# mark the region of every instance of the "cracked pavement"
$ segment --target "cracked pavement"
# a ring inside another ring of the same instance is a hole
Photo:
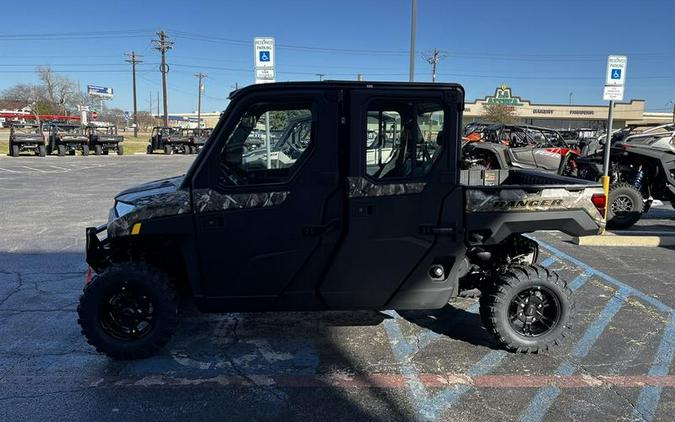
[[[438,420],[485,421],[517,420],[541,388],[516,385],[552,375],[565,363],[572,365],[575,374],[543,414],[542,420],[640,420],[635,411],[641,389],[639,384],[652,366],[670,316],[638,297],[628,297],[584,357],[571,359],[572,348],[596,320],[618,289],[593,276],[575,294],[577,316],[572,337],[564,346],[543,355],[502,354],[480,325],[480,316],[470,311],[477,299],[459,299],[442,310],[405,312],[396,315],[374,312],[347,312],[203,315],[188,307],[173,340],[159,356],[139,361],[118,363],[96,353],[80,336],[75,309],[84,283],[84,227],[104,222],[115,192],[138,183],[183,173],[193,158],[178,156],[89,157],[0,158],[0,168],[16,171],[0,171],[0,227],[3,234],[0,240],[0,420],[188,420],[420,420],[424,399]],[[674,304],[675,248],[601,248],[573,246],[561,234],[537,233],[536,237],[672,308]],[[643,418],[669,422],[675,412],[675,389],[670,385],[663,388],[654,415]],[[498,381],[468,373],[481,359],[492,354],[501,358],[488,374]],[[582,271],[562,258],[550,266],[570,281]],[[669,225],[675,213],[667,207],[654,209],[655,222]],[[400,332],[400,338],[392,337],[384,327],[392,322]],[[456,402],[443,404],[444,393],[461,394]],[[399,345],[410,347],[404,359],[398,359],[395,350]],[[410,387],[412,378],[421,380],[419,390]],[[49,165],[68,169],[51,174]],[[551,254],[543,250],[542,261]],[[626,378],[634,384],[622,386]],[[506,380],[513,386],[499,385]]]

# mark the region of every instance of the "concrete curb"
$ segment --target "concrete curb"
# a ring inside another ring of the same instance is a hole
[[[624,247],[648,247],[675,246],[675,233],[662,235],[663,234],[645,235],[617,235],[609,233],[601,235],[578,237],[573,237],[572,243],[583,246],[601,246]]]

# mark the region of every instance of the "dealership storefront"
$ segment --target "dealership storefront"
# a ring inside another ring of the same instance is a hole
[[[511,88],[506,85],[502,85],[496,89],[495,94],[472,102],[467,102],[464,112],[464,123],[484,120],[486,104],[499,104],[511,107],[520,123],[560,129],[577,128],[606,129],[609,106],[605,105],[585,105],[537,104],[512,94]],[[673,113],[645,113],[645,100],[631,100],[627,102],[617,103],[614,109],[614,127],[618,128],[633,123],[669,123],[673,121]]]

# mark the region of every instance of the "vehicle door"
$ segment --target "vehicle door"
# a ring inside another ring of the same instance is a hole
[[[325,270],[339,235],[343,202],[338,176],[337,111],[337,97],[329,99],[317,90],[267,91],[263,93],[252,92],[232,104],[223,123],[216,130],[213,142],[207,144],[208,150],[193,183],[193,197],[199,257],[204,293],[219,310],[260,310],[274,308],[308,309],[321,307],[315,289],[316,283]],[[305,122],[302,130],[292,131],[291,149],[278,151],[274,156],[261,153],[265,148],[249,152],[247,146],[259,130],[285,132],[300,119]]]
[[[521,128],[516,128],[506,127],[500,131],[500,141],[504,144],[509,146],[507,153],[513,167],[528,168],[532,168],[536,167],[536,161],[533,153],[534,145],[532,140],[526,131]]]
[[[536,167],[548,170],[558,170],[563,157],[571,150],[567,144],[557,133],[553,132],[541,131],[542,136],[538,141],[533,151]]]
[[[393,308],[397,309],[433,307],[448,299],[451,288],[449,275],[462,244],[461,231],[464,199],[457,184],[458,177],[459,125],[464,94],[459,88],[455,91],[425,90],[394,91],[356,90],[350,94],[350,144],[346,214],[347,232],[341,242],[335,258],[319,289],[323,299],[331,308]],[[428,271],[436,264],[443,268],[443,276],[431,278]],[[444,207],[447,200],[452,206]]]

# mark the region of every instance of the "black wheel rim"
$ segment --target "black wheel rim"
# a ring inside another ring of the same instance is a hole
[[[508,314],[510,326],[520,335],[526,337],[539,337],[547,334],[556,328],[559,322],[561,314],[561,306],[557,295],[547,288],[542,286],[536,286],[523,290],[515,295],[510,304]]]
[[[154,305],[147,294],[139,290],[125,284],[119,289],[106,296],[101,304],[99,317],[101,326],[105,332],[116,339],[128,341],[135,340],[145,337],[152,329],[154,325]]]
[[[625,195],[618,195],[613,201],[611,205],[612,212],[616,215],[623,215],[627,213],[632,212],[634,208],[634,205],[632,200],[629,196]]]

